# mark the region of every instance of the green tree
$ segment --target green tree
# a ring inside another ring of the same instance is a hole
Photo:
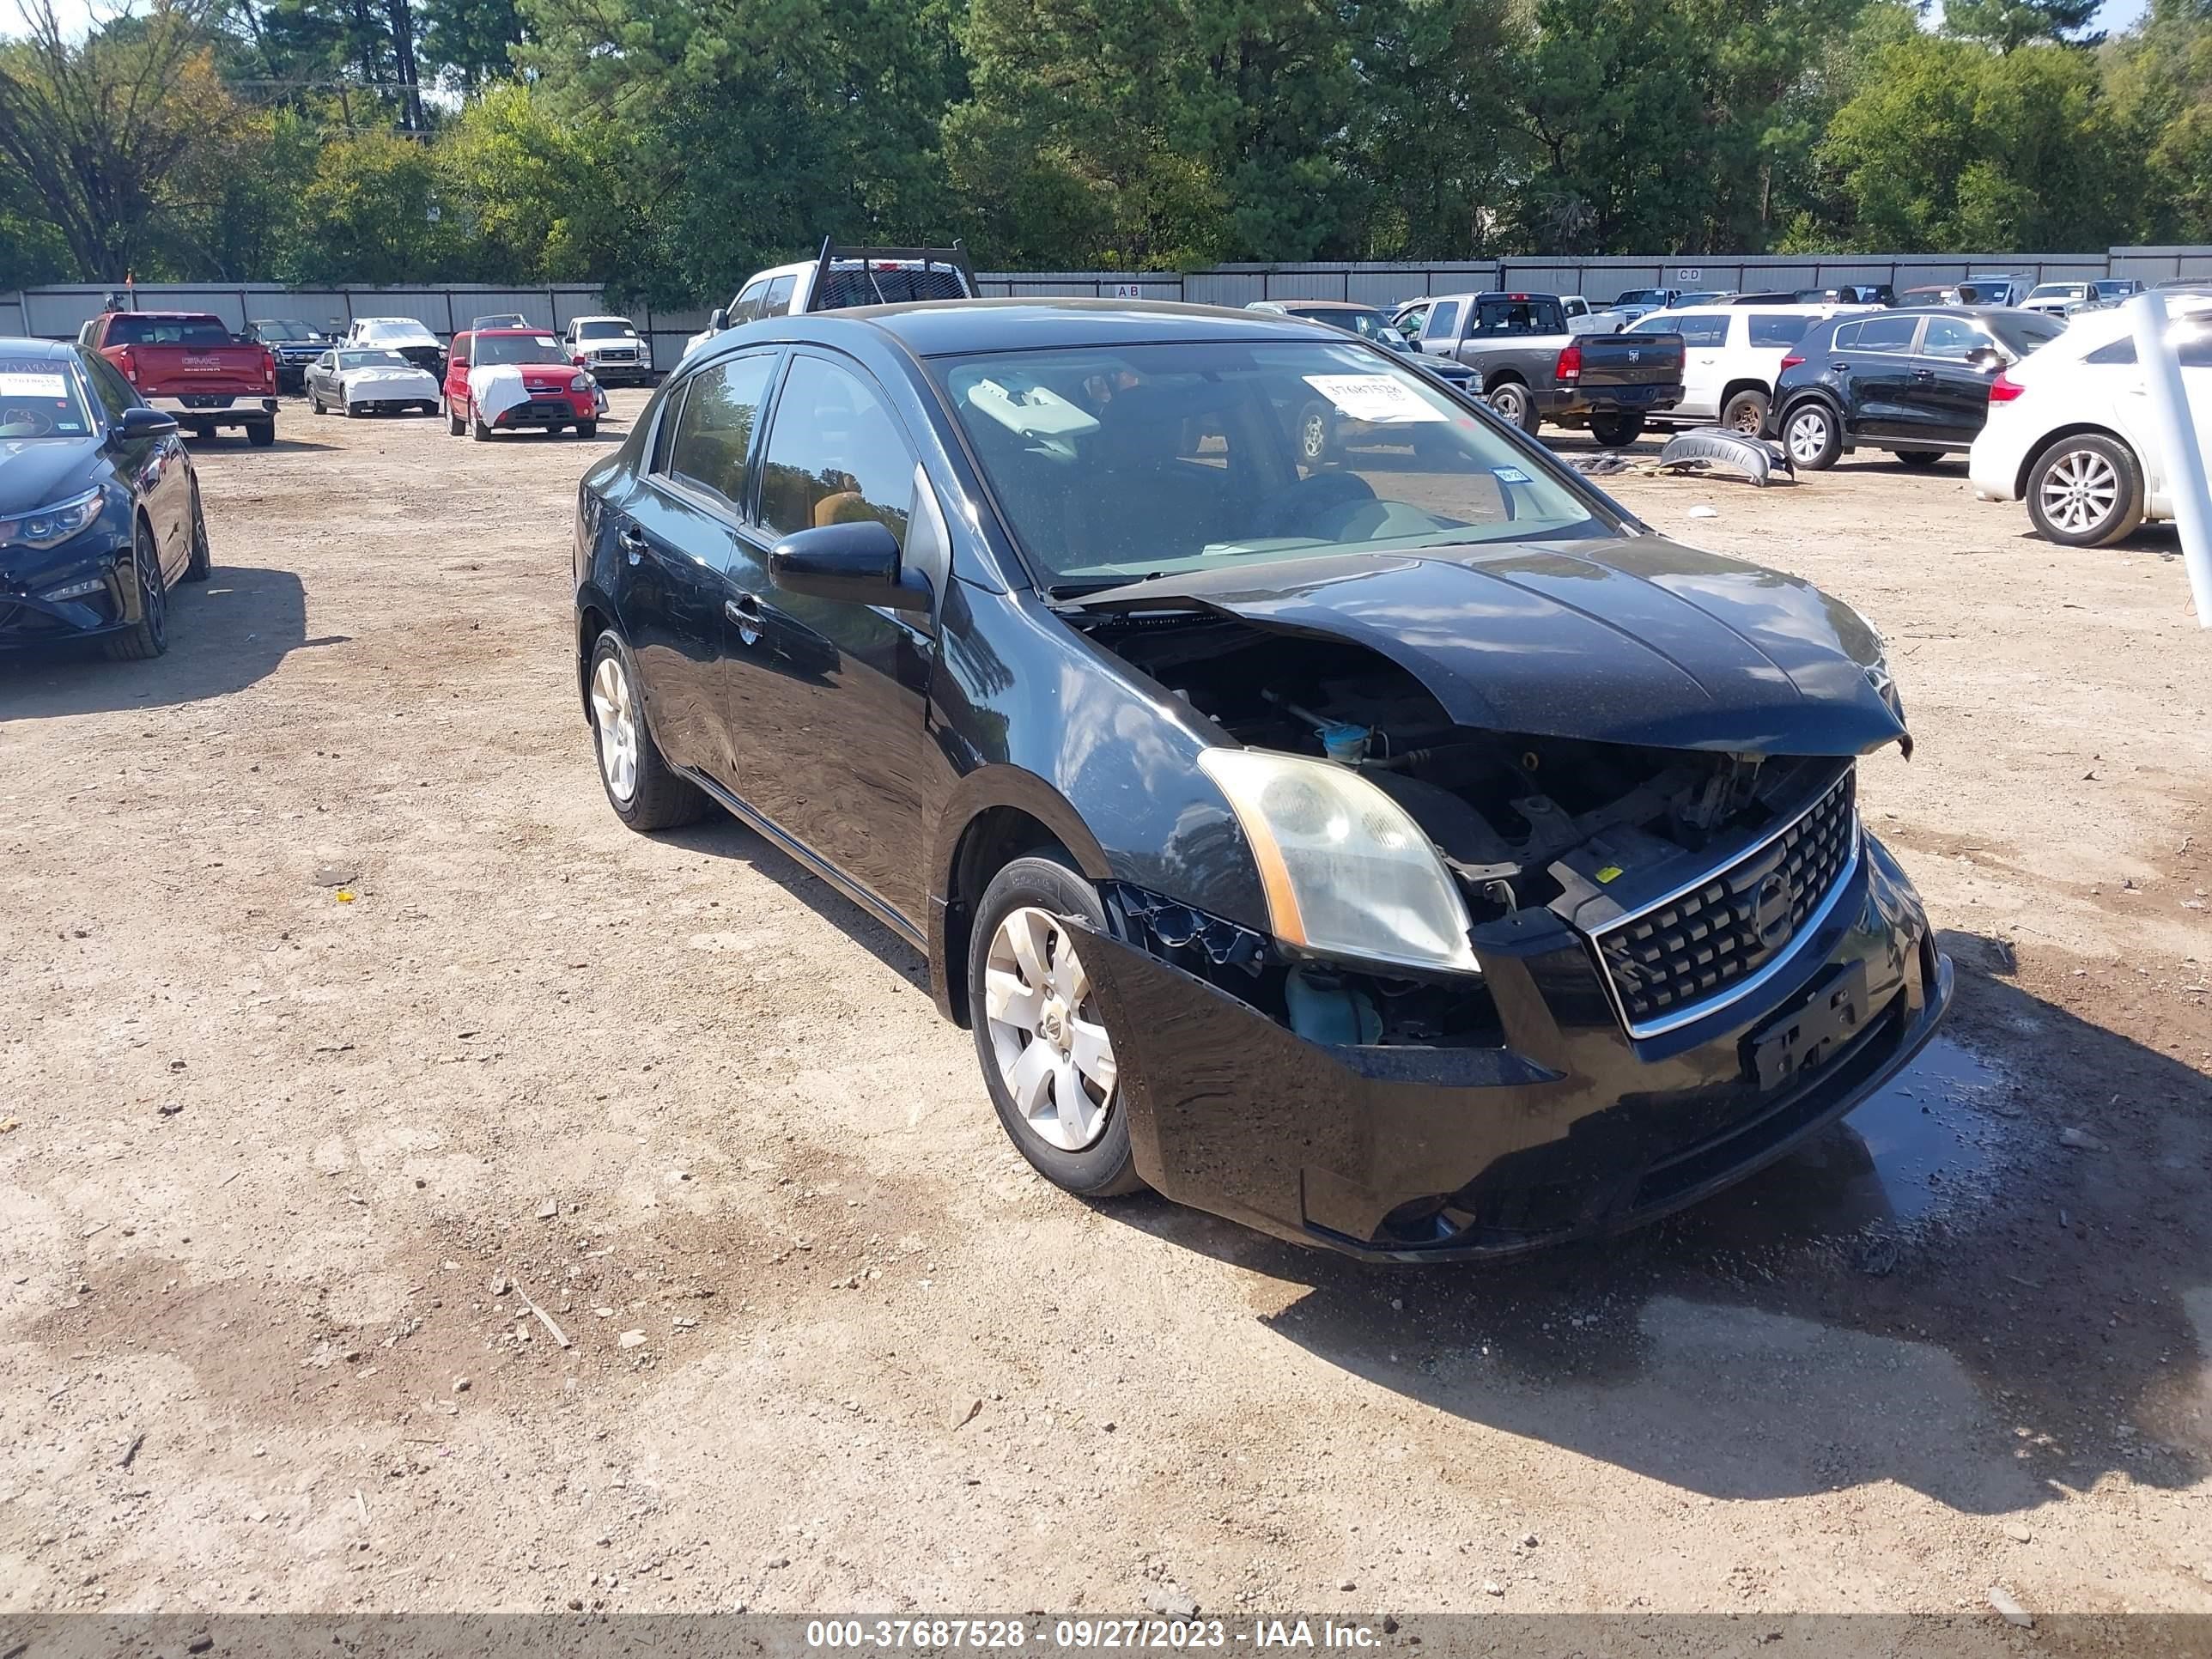
[[[2212,7],[2199,0],[2156,0],[2137,32],[2106,49],[2106,82],[2120,120],[2144,156],[2145,177],[2138,240],[2157,243],[2212,240]]]
[[[1986,42],[2006,52],[2033,42],[2070,42],[2087,45],[2100,38],[2087,33],[2100,9],[2102,0],[1947,0],[1943,18],[1945,31],[1962,38]]]
[[[384,284],[450,279],[456,274],[439,196],[436,163],[429,146],[386,130],[348,135],[322,145],[313,173],[299,194],[296,236],[281,277],[301,283],[349,282]]]

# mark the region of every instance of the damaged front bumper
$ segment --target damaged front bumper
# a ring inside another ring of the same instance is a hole
[[[1787,969],[1691,1024],[1639,1041],[1622,1026],[1588,938],[1545,912],[1523,912],[1477,931],[1486,994],[1494,999],[1505,1041],[1494,1047],[1341,1046],[1306,1041],[1249,1004],[1123,940],[1095,933],[1082,951],[1116,1040],[1136,1168],[1163,1195],[1285,1237],[1378,1261],[1501,1256],[1572,1238],[1621,1231],[1690,1204],[1755,1171],[1848,1112],[1901,1069],[1931,1036],[1951,1002],[1954,980],[1907,878],[1872,836],[1837,904],[1792,949]]]

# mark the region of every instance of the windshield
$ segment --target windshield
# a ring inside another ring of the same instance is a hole
[[[2045,283],[2035,288],[2028,297],[2032,299],[2069,299],[2083,297],[2087,292],[2086,285],[2076,283]]]
[[[1386,341],[1386,331],[1392,328],[1388,320],[1379,311],[1362,309],[1304,309],[1291,308],[1285,314],[1298,319],[1322,323],[1358,334],[1365,338],[1381,343]]]
[[[435,338],[425,325],[413,321],[368,322],[362,327],[362,338],[372,341],[414,342]]]
[[[13,359],[0,356],[0,443],[44,439],[82,440],[91,431],[89,420],[76,378],[62,363],[49,358]],[[17,502],[18,507],[36,507],[42,502]]]
[[[549,335],[528,336],[477,336],[473,343],[472,361],[475,366],[536,364],[567,364],[557,341]]]
[[[260,320],[252,325],[264,342],[275,340],[307,342],[315,339],[314,331],[305,323],[281,320]]]
[[[414,370],[416,366],[397,352],[385,349],[358,349],[343,351],[338,355],[338,368],[342,370],[362,368],[392,368]]]
[[[1139,345],[989,354],[931,361],[1007,518],[1039,576],[1054,588],[1095,589],[1166,572],[1207,568],[1228,560],[1278,560],[1348,551],[1389,551],[1609,532],[1554,469],[1418,374],[1349,342]]]
[[[577,337],[584,339],[599,339],[635,337],[636,330],[626,321],[588,321],[576,324]]]
[[[233,343],[232,333],[215,317],[163,317],[121,313],[111,319],[103,344],[106,346],[149,345],[222,346]]]
[[[1621,294],[1613,303],[1617,306],[1636,306],[1640,305],[1658,307],[1665,305],[1668,297],[1665,291],[1657,289],[1632,289]]]

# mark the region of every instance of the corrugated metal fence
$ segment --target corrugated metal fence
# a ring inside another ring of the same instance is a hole
[[[1382,305],[1418,295],[1499,288],[1577,294],[1603,303],[1635,287],[1699,287],[1744,291],[1887,283],[1899,288],[1948,282],[1978,272],[2024,275],[2036,281],[2132,276],[2151,283],[2184,277],[2212,280],[2212,246],[2114,247],[2101,254],[2060,254],[1612,257],[1579,260],[1525,259],[1480,262],[1228,264],[1191,273],[1091,271],[978,273],[985,294],[996,295],[1131,297],[1237,307],[1262,299],[1346,299]],[[460,284],[297,289],[258,283],[141,285],[135,292],[141,307],[211,311],[234,329],[255,319],[283,319],[340,331],[356,317],[410,317],[447,337],[481,315],[513,311],[558,330],[575,317],[614,310],[596,284],[507,288]],[[0,333],[67,338],[101,310],[112,288],[85,283],[41,288],[0,296]],[[656,363],[672,368],[690,336],[706,326],[706,308],[676,312],[632,307],[629,313],[652,342]]]

